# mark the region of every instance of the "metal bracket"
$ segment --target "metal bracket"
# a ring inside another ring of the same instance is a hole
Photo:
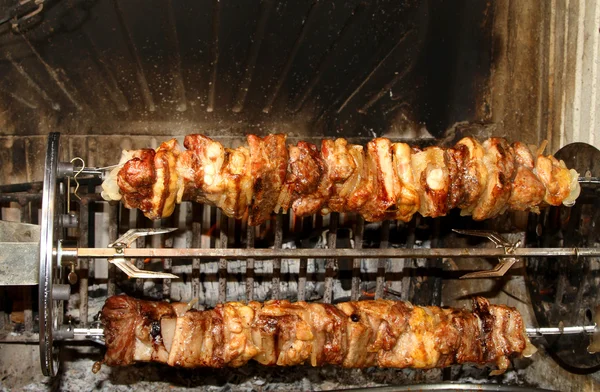
[[[108,261],[116,266],[131,278],[156,279],[178,279],[176,275],[164,272],[147,271],[138,269],[131,261],[132,260],[124,257],[124,249],[139,238],[145,236],[169,233],[178,230],[175,228],[152,228],[148,229],[131,229],[129,230],[115,241],[109,244],[108,247],[114,248],[117,255],[117,257],[109,258]]]
[[[493,278],[503,277],[506,273],[519,259],[515,257],[511,257],[517,247],[521,246],[521,241],[519,240],[514,243],[510,242],[500,234],[494,231],[482,230],[459,230],[453,229],[453,231],[459,234],[483,237],[487,238],[495,244],[497,248],[504,248],[505,254],[510,257],[503,257],[499,258],[499,262],[493,269],[485,271],[478,271],[466,274],[460,277],[460,279]]]

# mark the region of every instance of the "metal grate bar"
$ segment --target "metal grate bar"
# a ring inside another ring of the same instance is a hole
[[[352,271],[351,292],[351,300],[355,301],[359,300],[360,296],[360,279],[361,267],[362,259],[356,257],[353,261]],[[354,236],[354,249],[362,249],[363,244],[364,224],[364,218],[360,214],[357,218],[356,226]]]
[[[248,258],[246,262],[246,295],[247,301],[252,301],[254,298],[254,284],[255,262],[254,258]],[[246,247],[249,249],[254,248],[255,240],[255,227],[247,224],[247,242]]]
[[[171,279],[163,279],[163,299],[170,300],[171,292]],[[173,248],[173,244],[174,240],[171,235],[167,235],[162,237],[161,245],[167,248]],[[163,258],[163,270],[166,272],[171,272],[172,268],[172,258]],[[172,219],[170,218],[168,223],[162,227],[172,227]]]
[[[324,286],[325,284],[323,302],[327,303],[331,303],[333,299],[333,290],[334,278],[336,274],[338,264],[337,259],[333,258],[329,258],[326,262],[326,268]],[[328,248],[335,249],[337,240],[337,233],[339,218],[339,213],[335,212],[330,214],[330,222],[327,243],[328,241]]]
[[[402,294],[401,299],[405,301],[409,300],[410,290],[410,284],[411,278],[410,274],[405,272],[406,267],[414,264],[412,259],[403,258],[402,261],[402,271],[403,275],[402,282]],[[410,222],[408,228],[408,232],[406,244],[406,249],[413,249],[415,244],[416,236],[416,227],[420,218],[418,216]]]
[[[298,293],[298,301],[304,301],[306,297],[306,283],[307,279],[308,259],[306,258],[300,258],[299,268]],[[313,228],[312,219],[311,217],[306,217],[301,220],[301,224],[303,236],[309,234],[311,229]]]
[[[375,299],[379,299],[383,298],[384,293],[385,277],[385,270],[387,259],[380,258],[377,262],[377,273],[376,282]],[[380,249],[387,249],[389,246],[389,242],[390,220],[382,221],[381,232]]]
[[[434,276],[430,278],[433,282],[431,290],[431,305],[436,306],[440,306],[442,301],[441,295],[442,291],[442,280],[439,276]],[[431,240],[431,247],[436,248],[443,246],[442,238],[440,234],[441,232],[441,220],[435,219],[434,221],[433,236]],[[443,261],[439,258],[435,259],[431,259],[427,260],[428,266],[434,270],[437,268],[441,268],[442,262]]]
[[[298,301],[305,301],[306,293],[306,285],[307,273],[308,259],[303,258],[300,259],[299,270],[298,293]]]
[[[272,290],[273,294],[273,299],[280,299],[281,291],[280,285],[281,275],[281,258],[277,258],[273,260]],[[274,249],[282,249],[283,231],[283,218],[282,214],[277,214],[275,220],[275,228]]]
[[[192,235],[191,244],[193,248],[200,248],[201,246],[202,224],[203,206],[193,203],[188,208],[192,215]],[[199,299],[201,287],[200,284],[200,267],[201,263],[199,258],[192,258],[192,299]],[[198,300],[195,305],[197,309],[199,305],[199,301]]]
[[[78,258],[78,265],[79,290],[80,300],[79,309],[80,317],[80,321],[83,327],[88,326],[88,303],[89,271],[89,264],[90,262],[88,258]],[[89,203],[79,203],[78,246],[82,247],[89,246]]]
[[[108,208],[108,239],[109,243],[114,242],[118,237],[118,209],[119,205],[110,205],[109,203]],[[116,294],[116,267],[113,263],[108,263],[108,279],[107,288],[108,296],[112,296]]]
[[[139,210],[135,210],[136,218],[136,227],[144,227],[145,223],[145,219]],[[140,278],[136,279],[135,286],[135,290],[140,293],[143,293],[144,279]],[[136,248],[146,248],[146,237],[142,236],[136,240]],[[135,266],[141,270],[145,269],[145,264],[144,259],[138,258],[135,261]]]
[[[226,300],[227,290],[227,259],[221,258],[218,264],[218,302],[223,304]],[[221,214],[220,223],[220,248],[226,249],[228,246],[228,218],[225,214]]]

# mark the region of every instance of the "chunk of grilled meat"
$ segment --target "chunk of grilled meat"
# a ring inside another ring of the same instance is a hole
[[[303,364],[318,366],[329,364],[351,368],[378,367],[427,369],[465,363],[496,365],[501,373],[508,368],[510,357],[528,354],[532,348],[526,335],[520,314],[515,309],[500,305],[492,305],[484,298],[474,298],[472,312],[462,309],[415,306],[407,302],[380,300],[341,303],[336,305],[315,303],[279,301],[240,303],[234,302],[217,305],[215,309],[204,311],[189,310],[185,304],[152,303],[121,295],[110,297],[102,310],[101,319],[105,327],[106,354],[103,362],[111,366],[122,366],[141,361],[153,361],[181,367],[208,367],[241,366],[253,359],[264,365],[289,366]]]
[[[134,158],[126,162],[118,172],[117,181],[123,195],[123,202],[126,208],[139,208],[149,219],[156,219],[173,214],[179,183],[176,167],[177,161],[180,152],[177,140],[173,139],[162,143],[156,151],[147,149],[140,150],[133,154]]]
[[[269,135],[263,138],[253,135],[248,135],[247,139],[250,147],[250,174],[253,180],[253,197],[248,208],[249,212],[248,220],[250,225],[258,225],[267,220],[276,207],[280,192],[285,180],[288,158],[288,151],[285,144],[286,136],[281,134]]]
[[[493,218],[508,210],[528,210],[536,212],[545,205],[572,205],[579,194],[578,174],[553,157],[535,154],[523,143],[510,144],[503,138],[490,138],[482,144],[470,137],[463,138],[452,148],[430,147],[422,149],[380,138],[370,141],[366,147],[348,144],[345,139],[323,140],[320,150],[312,143],[301,142],[286,148],[284,134],[261,136],[247,135],[249,148],[228,149],[206,136],[190,135],[185,138],[186,151],[180,151],[175,139],[164,143],[156,150],[142,150],[123,153],[130,159],[110,174],[103,185],[103,196],[108,200],[122,200],[127,208],[140,208],[146,216],[155,219],[171,215],[175,204],[187,200],[216,205],[229,217],[242,218],[247,212],[250,225],[257,225],[269,219],[272,213],[292,209],[298,217],[333,211],[360,213],[368,222],[389,219],[410,220],[417,210],[422,216],[438,217],[447,214],[450,209],[461,208],[461,215],[472,215],[474,220]]]
[[[495,217],[508,209],[506,204],[510,196],[514,171],[514,152],[511,146],[507,143],[505,139],[497,138],[490,138],[483,143],[485,154],[483,158],[483,162],[487,170],[487,182],[484,189],[472,211],[473,219],[477,220],[481,220]]]
[[[515,176],[512,185],[511,193],[508,202],[508,208],[511,210],[539,210],[536,206],[540,205],[546,193],[546,189],[543,183],[533,172],[535,162],[532,154],[528,147],[524,144],[516,141],[512,146],[515,153],[515,162],[517,167]]]

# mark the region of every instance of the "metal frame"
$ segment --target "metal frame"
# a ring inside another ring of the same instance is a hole
[[[48,145],[45,165],[43,187],[40,247],[39,292],[39,331],[40,359],[43,375],[54,377],[58,371],[58,350],[53,343],[53,331],[56,318],[54,313],[55,305],[52,294],[55,275],[56,257],[53,247],[57,239],[58,207],[57,199],[58,189],[58,177],[59,143],[60,133],[50,133],[48,137]]]

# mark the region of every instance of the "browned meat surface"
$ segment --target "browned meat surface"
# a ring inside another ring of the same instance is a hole
[[[250,159],[251,163],[250,170],[251,176],[254,180],[253,189],[253,197],[249,207],[249,225],[258,225],[269,219],[270,216],[278,202],[280,192],[285,180],[288,158],[288,151],[285,144],[286,136],[282,134],[268,135],[263,138],[253,135],[248,135],[247,139],[250,147]]]
[[[177,315],[173,306],[164,302],[154,302],[138,300],[127,296],[113,296],[108,299],[102,311],[102,322],[105,328],[105,341],[110,350],[108,350],[103,361],[109,366],[122,366],[131,364],[137,361],[153,361],[167,363],[168,353],[163,343],[161,335],[160,320],[164,318],[173,318]]]
[[[291,208],[298,217],[328,212],[359,213],[368,221],[391,219],[409,221],[416,212],[426,217],[444,216],[452,208],[461,208],[461,215],[471,215],[475,221],[493,218],[509,210],[527,210],[535,212],[546,205],[573,205],[579,194],[578,173],[551,156],[543,156],[539,151],[534,155],[525,144],[517,142],[511,145],[503,138],[490,138],[482,144],[470,137],[463,138],[452,148],[430,147],[422,149],[380,138],[370,141],[365,147],[350,144],[344,139],[323,139],[320,149],[307,141],[286,147],[284,134],[263,136],[247,135],[248,146],[230,149],[203,135],[187,135],[184,145],[188,150],[180,151],[175,140],[164,143],[156,150],[124,151],[120,168],[112,171],[103,184],[102,196],[108,200],[123,200],[125,207],[141,209],[145,215],[153,219],[169,216],[177,203],[188,200],[217,206],[227,216],[241,218],[247,214],[250,225],[258,225],[271,218],[272,213],[285,212]]]
[[[107,350],[104,363],[113,366],[126,365],[139,361],[154,361],[182,367],[211,367],[240,366],[253,359],[262,364],[284,366],[303,364],[318,366],[329,364],[352,368],[372,367],[411,368],[429,369],[463,363],[488,364],[496,365],[499,373],[506,370],[511,357],[523,355],[530,346],[520,314],[515,309],[500,305],[492,305],[484,298],[475,298],[472,310],[414,306],[407,302],[380,300],[341,303],[336,305],[314,303],[279,301],[222,304],[211,310],[204,311],[188,310],[185,304],[154,303],[136,300],[125,296],[116,296],[108,299],[103,309],[101,318],[105,328]]]
[[[302,193],[298,192],[295,196],[292,203],[292,208],[295,214],[299,216],[308,216],[320,212],[330,195],[331,189],[331,181],[329,177],[329,166],[325,163],[328,152],[327,148],[328,141],[323,140],[322,147],[319,159],[316,152],[311,152],[311,157],[315,163],[314,163],[319,172],[313,173],[314,179],[313,186],[305,192]],[[316,184],[316,188],[313,187]]]
[[[487,184],[488,172],[483,160],[485,153],[483,146],[476,140],[470,137],[462,138],[453,149],[461,152],[453,154],[457,164],[460,174],[459,176],[462,188],[462,194],[456,197],[456,207],[461,208],[461,215],[470,215],[475,207]]]
[[[448,197],[450,186],[450,174],[446,164],[444,149],[437,147],[429,147],[421,151],[415,152],[412,156],[412,168],[420,198],[420,204],[419,213],[423,216],[439,217],[446,214],[448,210]]]
[[[392,160],[392,144],[388,139],[382,138],[377,138],[367,144],[367,160],[374,183],[373,191],[367,201],[359,210],[362,216],[368,221],[380,221],[391,215],[395,210],[400,185],[398,177],[395,172]]]
[[[506,204],[510,196],[515,167],[514,164],[514,153],[512,147],[507,143],[505,139],[497,138],[490,138],[483,143],[483,147],[486,153],[482,159],[487,170],[487,182],[485,188],[472,212],[473,219],[477,220],[481,220],[495,217],[508,209]]]
[[[544,200],[547,204],[554,205],[560,205],[563,201],[569,195],[570,191],[571,176],[563,161],[559,161],[552,156],[540,156],[536,159],[535,172],[545,187],[546,191],[544,196]]]
[[[238,218],[243,217],[251,201],[253,180],[249,171],[250,161],[249,150],[243,146],[234,150],[225,148],[219,143],[203,135],[187,135],[183,144],[188,150],[180,154],[177,167],[180,178],[180,186],[178,196],[178,201],[187,200],[213,205],[223,210],[226,215]]]
[[[152,206],[153,185],[156,180],[156,175],[154,167],[154,161],[155,151],[150,149],[143,149],[138,151],[132,159],[126,162],[119,172],[117,179],[118,184],[122,193],[124,206],[128,208],[139,208],[142,212],[146,213],[150,211]]]
[[[322,152],[329,171],[329,179],[332,184],[331,194],[327,203],[328,209],[332,211],[342,212],[347,209],[346,204],[349,194],[355,189],[362,167],[357,165],[363,161],[357,162],[352,151],[352,145],[348,145],[345,139],[338,139],[336,140],[324,140],[322,144]]]
[[[171,139],[170,141],[164,142],[158,148],[154,159],[155,165],[156,180],[153,186],[152,209],[153,219],[157,219],[163,216],[170,216],[174,210],[179,184],[177,170],[177,163],[179,152],[179,145],[175,139]]]
[[[292,201],[296,200],[303,195],[309,195],[315,193],[319,186],[322,177],[325,173],[325,167],[319,151],[315,144],[300,141],[294,146],[289,146],[289,158],[286,181],[279,198],[279,205],[285,212],[291,207]]]
[[[515,177],[512,183],[512,187],[510,197],[508,201],[508,208],[511,210],[526,210],[530,209],[537,212],[546,192],[544,185],[533,172],[534,166],[534,159],[532,154],[528,147],[524,144],[516,141],[513,145],[513,149],[515,153],[515,162],[517,166]]]
[[[419,210],[420,204],[419,196],[411,165],[412,159],[412,150],[408,144],[404,143],[393,143],[393,147],[395,173],[399,181],[399,190],[397,195],[396,212],[393,218],[405,221],[409,221],[415,213]]]
[[[158,219],[162,217],[171,215],[174,211],[178,187],[177,161],[179,153],[179,147],[175,138],[169,141],[163,142],[156,151],[144,149],[134,154],[134,158],[125,163],[119,171],[117,180],[123,196],[124,205],[129,208],[138,208],[151,219]]]
[[[362,146],[353,146],[350,152],[355,161],[357,170],[357,176],[353,187],[346,189],[347,199],[346,198],[345,210],[339,211],[355,212],[359,212],[362,207],[369,199],[373,193],[375,188],[375,173],[373,173],[373,165],[368,164],[368,159]]]

